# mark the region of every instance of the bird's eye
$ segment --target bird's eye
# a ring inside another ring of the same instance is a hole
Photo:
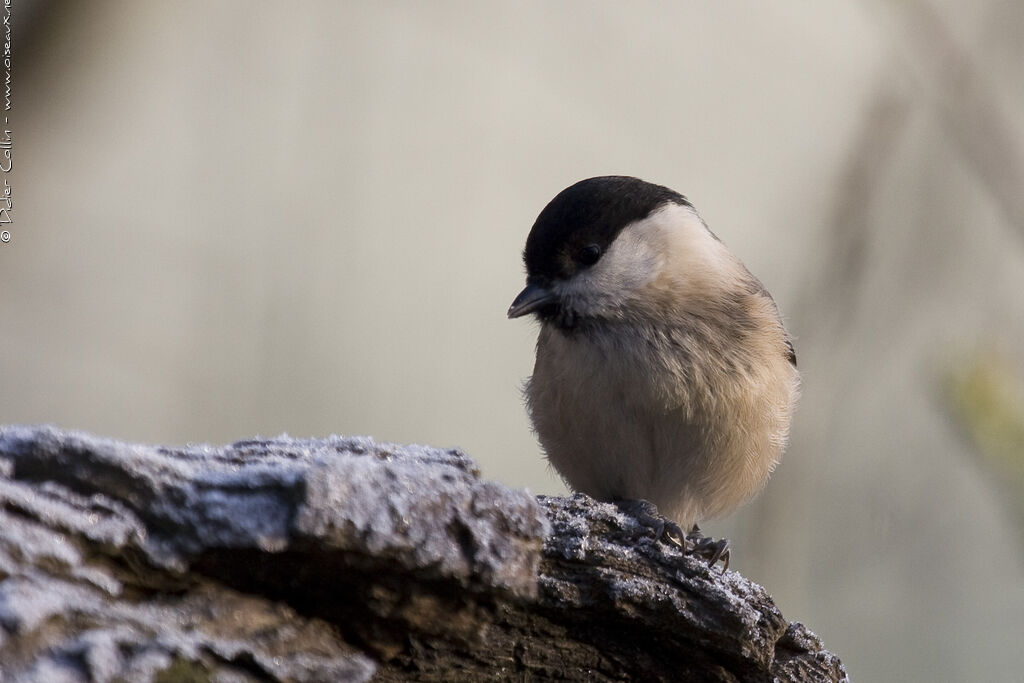
[[[584,267],[588,267],[596,263],[601,258],[601,249],[599,245],[595,244],[590,244],[580,249],[577,253],[577,262]]]

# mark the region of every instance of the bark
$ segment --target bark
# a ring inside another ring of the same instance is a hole
[[[846,681],[842,665],[804,625],[786,622],[764,589],[732,571],[723,573],[653,538],[651,531],[619,508],[584,497],[541,498],[481,479],[473,462],[460,451],[376,443],[369,438],[253,439],[225,447],[193,446],[180,448],[134,445],[46,427],[0,427],[0,669],[9,681],[151,681],[581,680]]]

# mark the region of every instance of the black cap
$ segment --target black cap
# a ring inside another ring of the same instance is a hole
[[[593,257],[593,245],[603,254],[624,227],[651,214],[655,210],[669,203],[692,206],[684,196],[668,188],[628,176],[601,176],[580,181],[562,191],[541,211],[532,228],[527,240],[523,256],[529,281],[546,284],[556,279],[569,279],[581,266],[581,262]]]

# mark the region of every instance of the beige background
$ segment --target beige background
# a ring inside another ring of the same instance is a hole
[[[612,172],[636,175],[687,193],[713,229],[773,291],[795,334],[805,388],[790,451],[763,497],[711,531],[733,537],[735,567],[768,586],[788,618],[807,622],[861,681],[1014,680],[1024,631],[1024,555],[1021,529],[998,473],[983,465],[943,392],[943,377],[984,353],[1012,384],[1024,376],[1024,154],[1024,5],[1010,2],[520,3],[17,2],[13,123],[15,161],[12,241],[0,247],[0,422],[45,422],[143,442],[224,442],[257,434],[370,434],[382,440],[462,446],[488,476],[541,494],[565,491],[540,457],[518,391],[532,364],[533,323],[505,320],[505,309],[523,284],[520,251],[534,217],[556,192],[580,178]]]

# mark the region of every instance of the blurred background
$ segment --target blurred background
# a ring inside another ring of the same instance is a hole
[[[226,442],[255,435],[369,434],[381,440],[462,447],[489,478],[549,495],[565,492],[539,452],[520,401],[520,386],[531,370],[536,324],[504,317],[523,280],[520,251],[537,212],[562,188],[586,176],[633,174],[686,193],[713,229],[772,290],[796,338],[804,389],[789,452],[763,495],[731,518],[705,527],[734,541],[734,567],[768,587],[787,618],[808,623],[860,681],[1019,681],[1024,607],[1024,3],[904,0],[824,3],[406,2],[15,2],[12,55],[13,221],[10,243],[0,244],[0,423],[51,423],[123,439],[157,443]]]

